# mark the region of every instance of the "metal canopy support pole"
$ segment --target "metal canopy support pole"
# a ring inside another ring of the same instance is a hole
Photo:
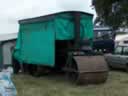
[[[0,71],[2,71],[3,67],[3,51],[2,46],[2,42],[0,42]]]
[[[80,13],[79,12],[75,12],[74,14],[73,12],[74,18],[74,33],[75,39],[74,37],[75,44],[74,42],[75,47],[74,45],[76,51],[77,50],[80,48]]]
[[[69,52],[67,60],[66,69],[66,77],[73,82],[78,83],[79,77],[79,72],[78,67],[79,63],[78,65],[74,58],[74,51],[78,51],[80,48],[80,13],[78,12],[73,12],[72,16],[73,16],[74,30],[74,46],[72,47],[74,47],[72,51],[70,52]]]

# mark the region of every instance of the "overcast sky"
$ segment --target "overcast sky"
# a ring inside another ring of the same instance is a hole
[[[40,16],[56,12],[64,11],[69,10],[83,10],[87,12],[92,13],[95,15],[95,11],[93,9],[92,11],[91,4],[91,0],[0,0],[1,4],[0,2],[0,34],[13,33],[14,33],[18,32],[19,26],[17,21],[20,19],[29,18],[33,17]],[[83,2],[85,3],[80,3]]]

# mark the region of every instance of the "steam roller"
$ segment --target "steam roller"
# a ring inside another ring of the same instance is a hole
[[[46,73],[50,71],[54,71],[53,69],[58,72],[60,71],[66,73],[66,77],[72,82],[76,83],[77,84],[94,84],[103,83],[107,80],[108,74],[108,68],[103,55],[95,53],[92,49],[93,44],[93,22],[92,24],[93,15],[85,13],[86,12],[73,11],[69,11],[67,12],[62,12],[45,16],[33,18],[22,20],[19,21],[20,27],[20,29],[16,45],[14,50],[13,53],[14,62],[13,63],[14,73],[16,73],[20,72],[20,70],[26,71],[25,73],[40,75],[42,71],[42,73]]]

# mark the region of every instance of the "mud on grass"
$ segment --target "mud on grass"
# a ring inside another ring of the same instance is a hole
[[[13,78],[14,83],[18,92],[18,95],[16,96],[128,96],[128,73],[122,72],[113,72],[115,71],[108,73],[110,74],[108,79],[106,83],[104,84],[99,85],[95,85],[77,86],[75,85],[70,83],[64,79],[64,76],[46,76],[39,78],[35,78],[31,76],[25,75],[15,75]]]

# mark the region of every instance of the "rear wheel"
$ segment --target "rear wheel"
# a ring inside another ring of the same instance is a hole
[[[33,64],[35,65],[29,65],[29,72],[32,76],[37,77],[41,77],[39,76],[44,75],[48,73],[50,71],[46,70],[48,69],[44,67],[39,65]]]
[[[33,64],[30,64],[29,67],[29,72],[32,76],[37,77],[38,77],[38,73],[37,75],[38,72],[37,69],[38,71],[38,66]]]
[[[12,63],[14,74],[18,74],[20,70],[20,63],[15,59],[13,59],[13,65]]]

